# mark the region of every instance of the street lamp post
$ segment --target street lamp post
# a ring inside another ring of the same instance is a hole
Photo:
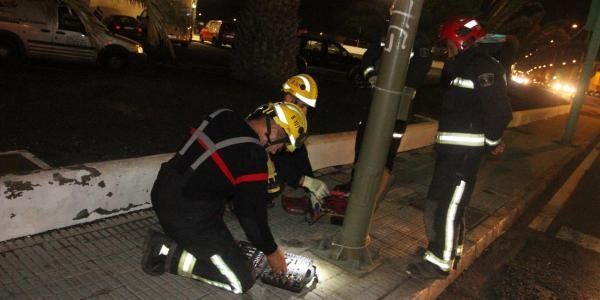
[[[571,142],[584,98],[584,92],[587,88],[594,65],[595,58],[597,57],[598,50],[600,46],[600,18],[597,11],[593,9],[600,7],[600,0],[593,0],[591,6],[592,8],[588,17],[589,20],[593,20],[595,16],[595,21],[590,26],[592,27],[587,29],[592,32],[591,38],[588,42],[588,46],[580,76],[578,85],[575,96],[572,103],[568,120],[562,139],[562,143],[567,144]],[[593,15],[594,12],[597,15]]]
[[[403,97],[406,92],[404,87],[409,59],[424,0],[396,0],[390,12],[391,16],[386,38],[385,46],[382,51],[381,68],[374,89],[373,100],[371,105],[367,123],[350,195],[349,203],[341,232],[337,235],[327,244],[323,246],[328,248],[330,257],[338,261],[342,261],[349,265],[351,270],[360,271],[368,271],[375,266],[368,249],[369,243],[369,231],[375,206],[375,197],[383,170],[388,150],[390,146],[394,125],[399,111],[406,113],[410,103],[409,97]]]

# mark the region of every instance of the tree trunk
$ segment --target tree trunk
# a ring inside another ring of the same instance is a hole
[[[161,17],[160,6],[158,5],[156,0],[149,0],[147,6],[148,12],[147,35],[147,39],[150,46],[154,48],[156,56],[160,59],[172,63],[175,61],[175,54],[172,43],[168,37],[166,32],[166,28],[165,20]]]
[[[238,24],[233,58],[231,63],[234,76],[239,80],[275,86],[279,85],[296,72],[296,58],[298,50],[299,41],[296,35],[299,21],[298,12],[300,0],[246,0],[246,4],[240,15]]]

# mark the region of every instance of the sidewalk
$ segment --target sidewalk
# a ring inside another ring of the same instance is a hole
[[[87,298],[114,299],[279,299],[297,298],[318,299],[368,299],[435,298],[451,281],[456,274],[447,279],[433,282],[419,282],[408,278],[404,271],[416,248],[426,243],[422,213],[425,197],[433,170],[434,154],[431,147],[398,154],[393,172],[396,179],[374,217],[371,233],[373,247],[384,262],[373,271],[361,277],[351,274],[315,254],[319,241],[339,231],[341,227],[322,223],[309,226],[301,216],[287,215],[278,204],[270,210],[270,222],[277,242],[291,252],[308,256],[314,259],[319,279],[317,283],[297,294],[259,283],[246,295],[237,296],[202,283],[167,274],[159,277],[151,277],[142,272],[140,266],[142,244],[148,229],[159,229],[156,218],[151,210],[140,211],[92,223],[0,243],[0,299],[78,299]],[[565,146],[554,142],[560,138],[566,119],[566,115],[507,130],[504,140],[508,146],[507,153],[500,158],[486,160],[480,171],[477,186],[467,213],[468,241],[459,271],[465,268],[527,208],[529,204],[555,180],[565,172],[593,146],[600,132],[600,120],[598,116],[582,114],[573,146]],[[341,166],[321,170],[317,173],[332,186],[348,180],[351,166]],[[243,238],[240,226],[231,215],[227,215],[228,226],[237,238]]]

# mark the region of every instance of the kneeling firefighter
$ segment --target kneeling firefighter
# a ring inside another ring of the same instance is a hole
[[[237,293],[243,293],[253,286],[257,274],[252,274],[251,264],[234,240],[223,219],[227,201],[231,201],[232,209],[249,241],[266,255],[268,263],[275,273],[287,272],[284,250],[275,243],[268,223],[267,206],[267,152],[273,154],[285,147],[292,150],[302,145],[307,133],[307,120],[302,110],[292,103],[274,103],[263,106],[263,110],[248,120],[227,109],[217,110],[206,117],[197,128],[190,130],[190,136],[173,158],[162,164],[151,193],[152,204],[165,235],[152,231],[146,241],[142,264],[143,269],[147,274],[156,275],[168,272],[198,280]]]
[[[287,211],[294,210],[304,211],[308,209],[313,215],[320,209],[320,205],[323,198],[329,195],[329,191],[327,185],[322,181],[314,177],[314,176],[306,147],[301,147],[292,152],[288,151],[282,151],[270,156],[269,165],[271,173],[270,180],[271,184],[269,190],[272,195],[277,195],[281,190],[284,184],[294,188],[304,187],[309,191],[308,201],[303,201],[307,197],[303,197],[296,203],[291,204],[283,203],[284,207]],[[298,74],[289,78],[282,86],[282,90],[284,93],[284,102],[294,104],[301,108],[306,115],[309,108],[315,108],[317,104],[318,90],[317,84],[313,77],[307,74]]]

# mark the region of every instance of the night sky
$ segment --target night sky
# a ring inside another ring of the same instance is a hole
[[[578,21],[583,25],[585,21],[591,4],[591,0],[575,0],[571,1],[557,0],[540,0],[540,1],[546,10],[546,14],[544,18],[543,22],[549,22],[558,18],[567,18],[575,20],[573,21]]]
[[[337,14],[349,7],[352,2],[351,0],[302,0],[299,14],[303,19],[312,20],[326,20],[331,19],[331,14]],[[198,9],[202,14],[201,20],[206,21],[212,19],[230,19],[236,16],[236,13],[242,8],[244,1],[240,0],[198,0]]]
[[[591,0],[575,0],[571,1],[557,0],[537,0],[544,6],[546,13],[543,22],[550,22],[559,18],[566,18],[584,24],[590,7]],[[330,14],[338,14],[350,6],[353,0],[303,0],[300,9],[300,15],[305,21],[318,20],[326,20],[331,19]],[[230,19],[236,16],[237,11],[242,7],[244,1],[240,0],[198,0],[198,9],[202,14],[201,20],[206,21],[213,19]],[[327,26],[326,21],[323,26]]]

